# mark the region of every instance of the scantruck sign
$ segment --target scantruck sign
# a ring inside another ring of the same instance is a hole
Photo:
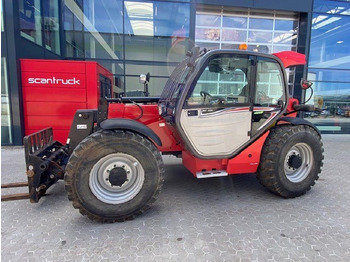
[[[91,61],[46,60],[30,59],[21,59],[22,90],[25,133],[27,135],[48,127],[53,127],[54,139],[59,141],[64,144],[66,142],[75,112],[80,109],[94,109],[98,107],[100,97],[105,88],[111,88],[113,83],[113,75],[107,70],[95,62]],[[110,87],[106,86],[102,79],[108,78],[111,84]],[[79,126],[78,129],[84,129],[84,126]],[[113,93],[111,89],[109,93]]]
[[[28,84],[45,84],[58,85],[62,84],[63,85],[80,85],[80,80],[75,77],[74,78],[66,79],[53,77],[51,78],[28,78]]]

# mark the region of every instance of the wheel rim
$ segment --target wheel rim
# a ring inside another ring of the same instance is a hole
[[[101,158],[93,167],[89,175],[89,186],[91,191],[96,197],[96,198],[105,203],[112,204],[122,204],[134,198],[140,191],[144,182],[144,170],[137,159],[130,155],[122,153],[114,153]]]
[[[302,182],[309,174],[314,162],[313,157],[313,153],[311,147],[305,143],[298,143],[291,148],[288,152],[285,159],[284,164],[284,171],[286,175],[287,179],[294,183]]]

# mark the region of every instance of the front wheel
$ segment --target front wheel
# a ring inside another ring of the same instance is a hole
[[[111,222],[129,220],[142,213],[147,210],[156,199],[160,191],[163,181],[164,168],[161,156],[159,152],[153,144],[147,139],[137,134],[131,132],[118,130],[114,131],[106,131],[97,132],[84,139],[77,147],[72,154],[67,165],[65,177],[65,184],[69,199],[73,202],[73,206],[78,209],[83,215],[87,215],[90,219],[101,222]]]
[[[315,183],[318,178],[323,162],[323,146],[319,134],[311,127],[303,125],[296,126],[288,125],[281,125],[273,128],[265,142],[262,152],[260,164],[257,177],[261,184],[274,193],[286,198],[293,198],[305,194]]]

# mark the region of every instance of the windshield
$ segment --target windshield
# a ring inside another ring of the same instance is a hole
[[[173,96],[175,93],[179,93],[180,85],[182,85],[187,78],[187,75],[188,77],[190,71],[190,67],[187,66],[187,59],[186,59],[177,66],[167,81],[163,91],[161,95],[160,100],[170,100]]]

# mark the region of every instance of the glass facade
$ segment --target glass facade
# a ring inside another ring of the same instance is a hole
[[[195,45],[209,49],[236,49],[242,43],[247,43],[248,50],[270,53],[288,50],[309,50],[308,78],[314,82],[314,93],[309,102],[320,108],[317,112],[305,114],[307,118],[316,124],[323,132],[337,132],[350,133],[350,2],[346,0],[307,0],[309,7],[302,7],[303,13],[295,13],[286,3],[286,11],[272,11],[274,0],[266,2],[265,10],[251,9],[251,1],[238,1],[239,8],[234,6],[234,1],[227,1],[227,6],[216,6],[216,2],[212,0],[210,5],[205,5],[193,0],[20,0],[16,1],[4,1],[6,12],[1,24],[3,53],[2,64],[2,130],[8,130],[13,132],[2,131],[2,142],[19,144],[18,134],[21,133],[21,115],[20,88],[14,86],[20,78],[18,71],[18,59],[22,58],[87,60],[96,61],[113,73],[117,80],[118,90],[128,96],[143,95],[143,85],[138,82],[139,75],[150,72],[151,78],[149,85],[150,96],[160,96],[165,83],[177,64],[185,58],[185,54]],[[293,69],[288,71],[290,88],[292,92],[295,75],[298,77],[304,73],[302,69],[296,71]],[[263,92],[275,95],[272,84],[268,87],[261,82]],[[15,26],[13,29],[4,27],[8,19]],[[311,5],[313,1],[313,9],[310,20],[311,24],[307,24]],[[312,94],[308,90],[305,95],[306,99]],[[22,44],[26,46],[27,51],[20,48]],[[6,52],[13,45],[13,52]],[[312,28],[309,39],[308,27]],[[225,87],[217,92],[226,92]],[[237,76],[236,81],[244,81]]]
[[[298,17],[291,13],[287,14],[282,14],[274,12],[268,13],[259,13],[251,11],[227,11],[223,9],[220,11],[198,10],[196,14],[196,32],[195,37],[197,45],[210,49],[238,49],[240,44],[244,43],[248,43],[248,50],[266,53],[271,53],[289,50],[296,50],[297,41]]]
[[[298,15],[292,13],[270,12],[262,12],[242,10],[237,9],[233,10],[225,10],[225,8],[207,9],[201,8],[196,11],[195,40],[196,45],[208,49],[239,49],[240,44],[246,43],[249,51],[267,53],[271,53],[291,50],[296,52],[297,46],[299,24]],[[295,73],[295,67],[288,70],[288,78],[290,93],[293,94],[294,79]]]
[[[35,43],[38,45],[43,46],[47,49],[57,54],[61,54],[60,47],[60,37],[59,14],[59,0],[21,0],[18,2],[19,6],[19,17],[20,33],[22,37]]]
[[[11,118],[10,104],[9,99],[9,91],[7,71],[7,66],[6,59],[5,57],[1,57],[1,143],[4,144],[12,144]]]
[[[328,132],[335,132],[350,133],[350,2],[346,1],[314,0],[314,11],[312,19],[312,27],[308,74],[308,79],[314,82],[314,93],[309,103],[314,103],[318,110],[313,113],[309,113],[305,115],[323,131]],[[311,94],[309,90],[305,95],[307,100]]]
[[[57,0],[47,0],[43,1],[43,22],[44,40],[46,49],[52,51],[57,54],[60,54],[60,40],[59,33],[60,35],[59,16],[59,11],[58,4],[59,4]]]
[[[41,0],[20,0],[19,2],[20,24],[21,36],[29,40],[34,42],[39,45],[42,45],[42,28],[41,5]]]
[[[63,12],[65,37],[66,41],[66,57],[74,59],[80,58],[97,61],[107,68],[117,77],[121,80],[119,86],[125,95],[132,96],[136,94],[142,94],[143,86],[138,81],[139,75],[150,72],[151,76],[149,87],[151,97],[160,95],[167,79],[178,62],[184,59],[186,53],[190,47],[190,4],[186,3],[155,1],[87,0],[76,1],[72,0],[65,0]]]

